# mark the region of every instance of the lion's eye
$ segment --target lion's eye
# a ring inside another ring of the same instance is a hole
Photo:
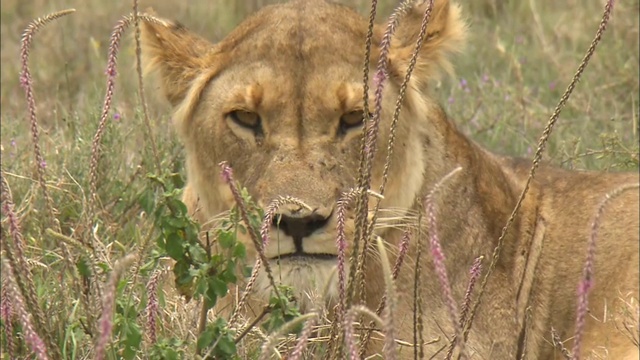
[[[339,131],[343,134],[352,129],[360,127],[363,123],[364,118],[364,114],[362,110],[356,110],[343,114],[340,119],[340,126]]]
[[[233,122],[240,126],[254,131],[256,135],[261,135],[262,131],[261,118],[257,113],[243,110],[236,110],[231,112],[227,115]]]

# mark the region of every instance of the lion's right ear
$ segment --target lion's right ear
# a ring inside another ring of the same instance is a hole
[[[453,69],[449,61],[449,54],[462,50],[466,35],[466,24],[462,18],[460,6],[450,0],[433,0],[433,6],[429,23],[426,28],[426,35],[419,56],[415,65],[414,78],[418,83],[425,83],[436,77],[443,71],[452,73]],[[403,79],[412,58],[417,40],[421,29],[423,17],[431,1],[423,0],[416,3],[401,20],[392,42],[389,57],[390,72],[397,79]]]
[[[142,56],[146,74],[150,71],[157,71],[160,77],[162,90],[171,104],[175,107],[184,99],[192,83],[207,66],[208,62],[208,56],[214,45],[188,30],[180,24],[157,18],[155,22],[151,20],[141,21],[141,34]]]

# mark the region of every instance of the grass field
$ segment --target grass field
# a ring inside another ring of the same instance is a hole
[[[184,175],[182,150],[170,125],[169,109],[153,87],[146,87],[151,119],[151,134],[144,123],[138,94],[133,31],[128,31],[121,48],[113,103],[102,141],[102,155],[97,170],[99,222],[89,221],[90,162],[92,141],[98,127],[105,90],[109,34],[120,17],[131,12],[131,2],[87,0],[3,0],[1,6],[1,76],[0,102],[2,161],[3,176],[9,185],[24,242],[24,255],[33,277],[36,302],[46,315],[39,326],[47,328],[64,359],[93,358],[94,331],[98,314],[88,312],[81,291],[83,276],[72,275],[63,246],[77,259],[92,255],[97,281],[104,284],[118,259],[136,253],[116,291],[117,304],[113,346],[108,348],[107,357],[145,358],[163,353],[157,349],[174,348],[192,354],[197,334],[199,305],[193,301],[186,305],[173,295],[160,295],[157,334],[151,334],[141,315],[148,302],[147,287],[153,275],[165,279],[167,271],[156,273],[155,227],[150,215],[145,215],[140,201],[151,185],[146,173],[157,173],[149,139],[155,138],[163,172],[175,171]],[[532,157],[543,128],[592,40],[599,23],[604,3],[596,0],[578,1],[527,0],[523,1],[479,0],[462,4],[472,30],[466,51],[455,58],[456,76],[437,85],[437,94],[447,111],[465,133],[496,153]],[[617,1],[611,23],[551,136],[544,159],[569,169],[637,170],[639,165],[638,107],[639,103],[639,0]],[[145,1],[140,1],[141,10],[152,6],[159,16],[175,19],[213,41],[221,38],[248,13],[271,1]],[[33,139],[24,91],[20,84],[20,36],[31,19],[68,7],[77,11],[46,26],[34,38],[29,63],[33,80],[39,125],[39,143],[45,160],[38,165],[34,160]],[[14,343],[13,353],[33,356],[33,348],[21,341],[11,341],[3,325],[2,360]],[[49,210],[38,180],[38,166],[44,169],[54,212]],[[15,229],[3,207],[2,230],[3,248]],[[381,13],[388,16],[395,2],[381,1]],[[345,1],[367,12],[366,0]],[[78,242],[97,244],[95,252]],[[152,336],[165,342],[152,347]]]

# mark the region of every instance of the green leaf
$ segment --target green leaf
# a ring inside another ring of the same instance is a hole
[[[90,266],[86,258],[84,256],[79,258],[76,264],[77,269],[79,274],[84,278],[87,279],[91,277],[92,275]]]
[[[238,258],[242,259],[246,258],[246,248],[243,243],[237,242],[234,248],[232,256],[236,258]]]
[[[207,328],[200,335],[197,340],[197,348],[198,350],[202,350],[204,349],[213,343],[214,335],[215,335],[213,329],[209,326],[207,326]]]
[[[213,290],[215,294],[219,297],[224,297],[227,293],[228,292],[227,283],[226,283],[217,277],[211,277],[209,280],[209,285]]]
[[[167,238],[166,241],[165,249],[168,255],[175,260],[179,260],[183,258],[184,254],[183,239],[176,233],[170,233]]]
[[[140,346],[142,338],[141,331],[138,325],[133,322],[127,323],[127,329],[125,341],[125,344],[127,348],[131,349],[133,355],[135,355]]]
[[[172,216],[167,216],[162,218],[162,227],[166,229],[181,229],[185,227],[186,227],[187,223],[185,219],[181,217],[180,218]]]
[[[222,336],[221,336],[218,342],[217,347],[223,354],[231,356],[232,355],[236,354],[237,351],[235,343],[233,337],[232,337],[227,334],[226,334]]]
[[[153,210],[155,206],[155,195],[153,189],[153,188],[150,187],[141,193],[139,200],[139,203],[143,210],[148,214],[152,214]]]
[[[236,241],[234,234],[224,231],[220,231],[218,234],[218,241],[222,249],[228,249],[232,247]]]

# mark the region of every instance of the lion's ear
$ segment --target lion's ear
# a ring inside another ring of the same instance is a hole
[[[151,71],[158,71],[161,82],[161,86],[168,100],[173,106],[177,106],[185,97],[193,81],[207,66],[208,55],[214,45],[188,30],[180,24],[161,19],[155,21],[141,21],[141,34],[142,56],[146,74]]]
[[[429,22],[426,29],[426,35],[423,42],[412,77],[423,84],[437,76],[443,71],[453,74],[453,68],[448,59],[450,53],[462,50],[466,34],[466,23],[462,20],[460,7],[449,0],[434,0]],[[424,14],[429,5],[429,0],[424,0],[413,6],[401,20],[392,41],[389,56],[389,66],[390,74],[397,78],[402,79],[409,65],[419,35]]]

